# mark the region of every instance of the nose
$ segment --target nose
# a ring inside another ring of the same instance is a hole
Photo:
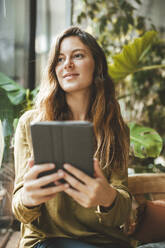
[[[68,58],[65,60],[64,67],[65,69],[69,69],[73,68],[74,64],[72,60],[70,59],[72,58]]]

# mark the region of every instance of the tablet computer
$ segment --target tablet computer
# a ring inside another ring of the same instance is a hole
[[[51,173],[59,169],[63,169],[63,164],[68,163],[72,165],[81,170],[87,174],[92,177],[94,176],[93,164],[94,148],[94,136],[93,123],[86,121],[46,121],[44,122],[38,122],[30,124],[34,158],[35,165],[36,164],[53,163],[57,166],[53,170],[41,173],[40,176]]]

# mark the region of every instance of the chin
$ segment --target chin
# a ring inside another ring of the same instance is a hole
[[[73,88],[69,87],[67,88],[63,88],[64,92],[69,93],[73,93],[81,90],[77,88]]]
[[[91,85],[90,84],[88,85],[89,84],[86,85],[78,83],[75,83],[74,82],[70,83],[61,85],[61,89],[62,88],[64,92],[69,93],[74,93],[82,91],[88,91]]]
[[[68,84],[66,85],[62,85],[61,87],[64,91],[69,93],[81,90],[81,87],[77,84],[78,85],[74,84]]]

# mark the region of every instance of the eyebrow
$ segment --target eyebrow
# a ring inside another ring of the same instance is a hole
[[[87,53],[87,51],[86,50],[81,48],[77,48],[77,49],[72,50],[72,53],[79,51],[81,51]],[[59,53],[59,55],[64,55],[64,53]]]

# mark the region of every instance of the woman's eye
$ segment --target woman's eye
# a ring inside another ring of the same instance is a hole
[[[77,58],[83,58],[85,56],[83,54],[79,53],[77,54],[75,54],[74,57]]]
[[[64,58],[63,57],[59,57],[57,61],[58,63],[62,62]]]

